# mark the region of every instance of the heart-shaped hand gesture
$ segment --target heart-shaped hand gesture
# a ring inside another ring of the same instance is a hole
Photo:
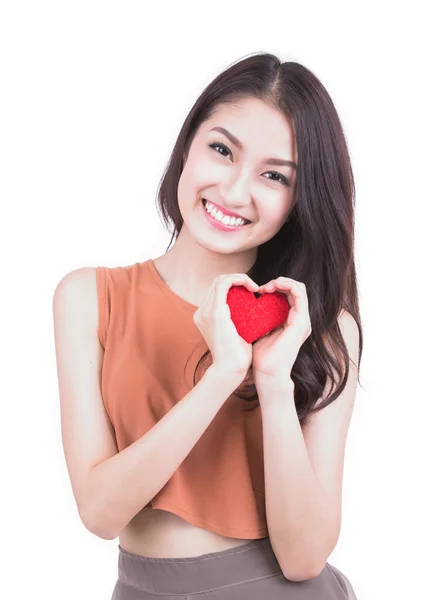
[[[231,313],[231,317],[239,334],[248,342],[254,341],[252,366],[255,382],[262,378],[268,378],[289,379],[291,370],[299,350],[312,331],[305,284],[286,277],[279,277],[258,288],[258,293],[262,295],[257,299],[254,294],[242,286],[233,287],[228,291],[227,300]]]

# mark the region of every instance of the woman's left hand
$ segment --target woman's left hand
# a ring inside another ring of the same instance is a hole
[[[286,277],[281,276],[260,287],[257,293],[270,293],[277,291],[286,294],[290,309],[286,322],[281,326],[253,343],[253,355],[252,362],[253,374],[255,383],[270,379],[289,380],[291,371],[299,351],[302,345],[312,332],[306,288],[305,284]]]

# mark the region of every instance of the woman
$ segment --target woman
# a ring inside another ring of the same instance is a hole
[[[357,598],[347,577],[327,561],[339,538],[341,519],[341,496],[344,450],[355,397],[362,347],[362,338],[353,251],[354,184],[345,138],[334,106],[324,87],[310,71],[296,62],[282,63],[274,55],[258,52],[230,66],[204,90],[184,122],[160,188],[159,203],[165,223],[173,223],[175,244],[158,258],[124,267],[75,269],[60,281],[53,298],[64,450],[81,520],[90,531],[105,539],[119,538],[119,572],[112,599],[173,598],[264,598],[313,600]],[[260,305],[285,297],[287,310],[278,327]]]

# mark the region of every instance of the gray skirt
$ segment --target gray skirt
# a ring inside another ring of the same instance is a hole
[[[274,553],[268,536],[231,549],[209,553],[193,557],[173,558],[162,558],[146,557],[128,552],[119,545],[118,568],[118,578],[113,591],[112,600],[182,600],[217,600],[350,600],[357,600],[351,584],[344,574],[328,563],[317,577],[303,581],[290,581],[284,576]]]

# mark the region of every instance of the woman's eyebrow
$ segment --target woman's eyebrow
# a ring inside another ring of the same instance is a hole
[[[221,133],[227,137],[238,149],[242,150],[244,147],[241,141],[237,138],[230,132],[223,127],[217,126],[208,131],[217,131]],[[290,167],[297,171],[297,166],[295,162],[288,160],[281,159],[277,158],[268,158],[264,161],[269,164],[279,165],[286,166]]]

